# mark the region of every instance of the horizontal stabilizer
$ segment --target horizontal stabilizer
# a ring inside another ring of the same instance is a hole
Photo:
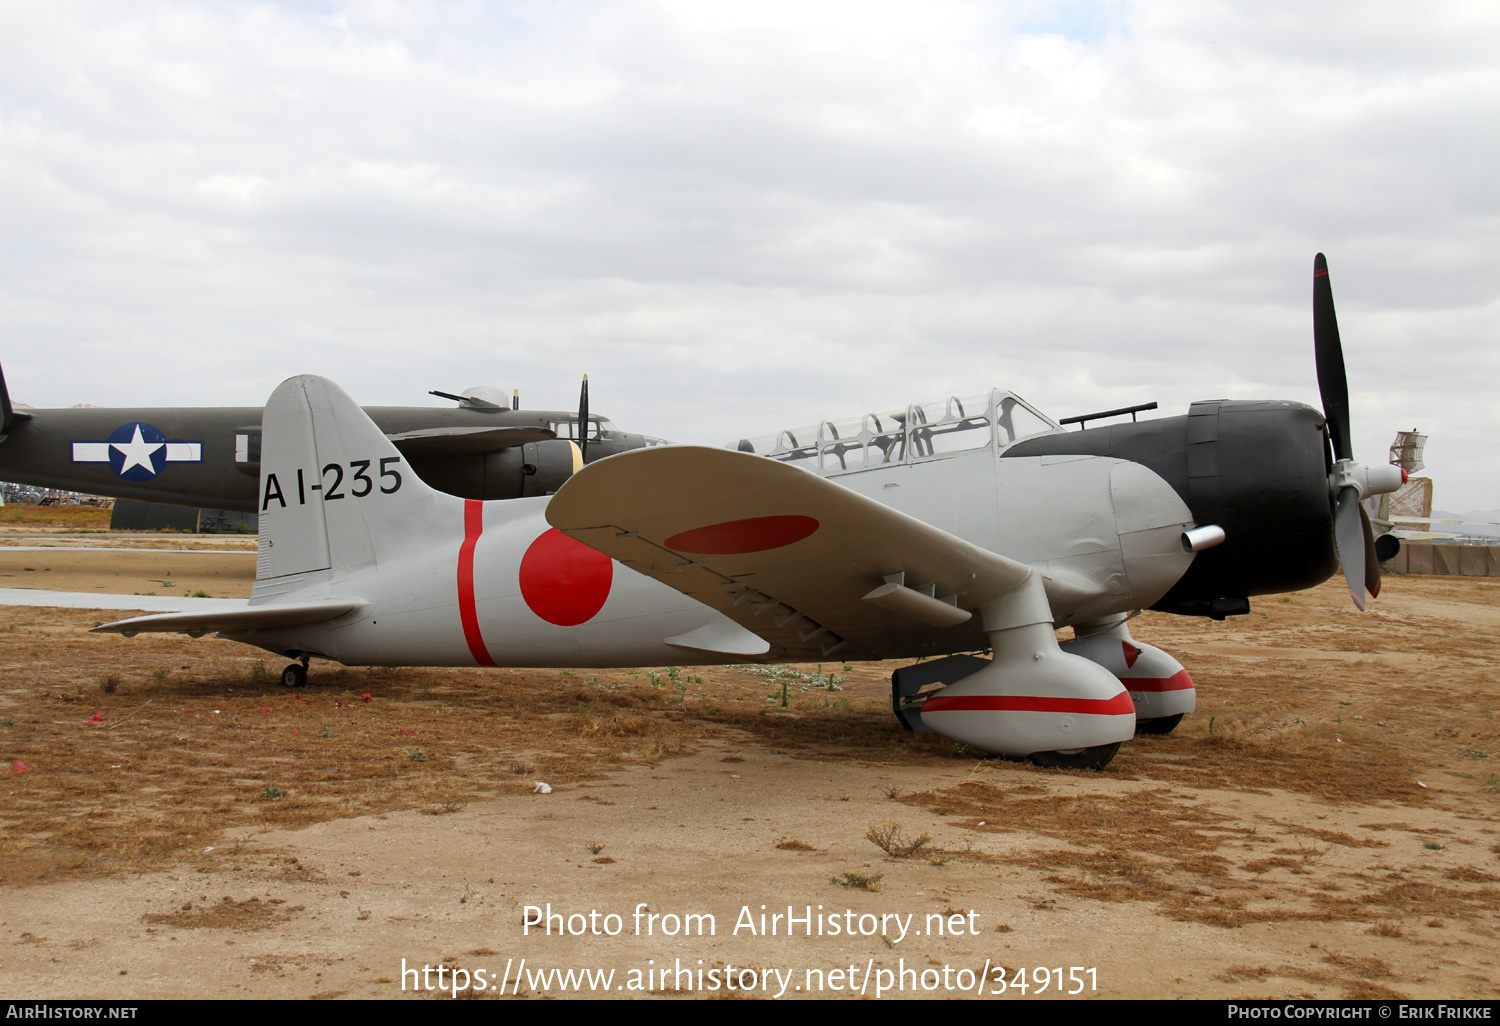
[[[531,426],[502,426],[497,427],[443,428],[429,428],[388,435],[389,440],[405,455],[438,456],[455,456],[478,455],[556,438],[556,433],[550,429]]]
[[[232,632],[299,627],[328,621],[360,609],[367,604],[363,598],[326,598],[312,601],[292,603],[274,603],[203,612],[178,612],[148,615],[113,622],[93,628],[92,632],[116,633],[131,637],[138,633],[185,633],[197,635],[213,632]]]
[[[573,476],[549,502],[546,519],[563,532],[718,611],[778,649],[778,658],[864,657],[869,651],[946,651],[986,642],[973,611],[1028,579],[1030,568],[799,468],[753,454],[692,446],[668,446],[632,451],[587,466]]]

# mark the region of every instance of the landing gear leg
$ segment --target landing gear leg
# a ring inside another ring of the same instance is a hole
[[[1130,693],[1136,709],[1138,734],[1164,735],[1175,729],[1185,715],[1195,711],[1196,690],[1191,677],[1176,659],[1163,650],[1136,640],[1130,634],[1125,620],[1080,624],[1076,629],[1078,637],[1061,645],[1063,650],[1089,659],[1114,674]]]
[[[1135,730],[1135,708],[1115,674],[1090,659],[1063,651],[1056,641],[1052,615],[1040,574],[1034,571],[1024,584],[981,608],[982,626],[989,638],[994,657],[991,663],[936,693],[921,706],[921,720],[936,731],[978,749],[1013,758],[1029,758],[1041,765],[1101,769]]]

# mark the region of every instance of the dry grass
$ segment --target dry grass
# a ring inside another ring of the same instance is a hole
[[[1408,578],[1390,585],[1422,601],[1419,614],[1358,616],[1336,586],[1257,604],[1254,615],[1219,624],[1146,614],[1133,627],[1138,636],[1180,654],[1200,686],[1200,711],[1168,738],[1137,738],[1104,773],[1049,771],[973,760],[936,735],[905,735],[889,713],[889,664],[854,665],[840,693],[794,689],[785,711],[762,675],[733,667],[695,669],[680,687],[624,670],[541,671],[313,668],[316,685],[296,697],[272,684],[280,663],[230,642],[169,637],[126,639],[84,633],[101,614],[59,609],[0,609],[0,756],[30,769],[0,773],[0,883],[133,870],[184,860],[249,830],[406,809],[453,815],[487,794],[528,792],[538,779],[579,800],[611,804],[588,789],[614,766],[659,762],[718,739],[735,750],[764,747],[798,759],[974,769],[968,783],[911,794],[887,786],[883,793],[991,845],[948,852],[894,830],[888,853],[977,860],[1032,875],[1059,898],[1107,902],[1143,901],[1167,918],[1231,928],[1282,920],[1367,923],[1372,944],[1447,928],[1486,929],[1500,907],[1494,829],[1500,798],[1486,790],[1478,751],[1500,752],[1497,604],[1500,582]],[[1379,964],[1338,964],[1327,954],[1328,969],[1241,968],[1233,973],[1347,988],[1348,997],[1384,994]],[[1277,816],[1249,819],[1224,799],[1245,794],[1275,795]],[[282,910],[214,907],[211,913],[260,922]],[[306,880],[298,864],[276,864],[260,871]],[[879,874],[855,874],[841,885],[879,888]],[[202,905],[168,914],[186,918],[210,915]],[[803,841],[783,840],[783,851],[812,851]]]
[[[454,814],[486,794],[529,792],[537,779],[563,791],[598,779],[613,766],[654,762],[690,752],[707,737],[761,735],[811,758],[810,746],[832,737],[869,754],[888,744],[898,760],[954,757],[940,742],[909,743],[884,711],[881,693],[831,709],[799,695],[787,713],[765,701],[763,679],[737,668],[704,669],[687,692],[651,686],[645,675],[623,671],[505,671],[313,667],[314,685],[295,695],[274,684],[281,663],[249,648],[217,640],[145,635],[132,640],[86,633],[97,620],[122,614],[18,606],[0,614],[0,747],[0,884],[77,874],[134,871],[199,854],[236,828],[297,827],[334,818],[413,809],[436,815]]]
[[[0,507],[0,529],[51,530],[108,530],[113,510],[87,506],[61,505],[11,504]]]
[[[888,820],[882,823],[872,825],[866,832],[866,838],[893,858],[904,859],[915,855],[932,843],[933,837],[927,832],[915,837],[906,836],[902,828],[902,824],[893,820]]]

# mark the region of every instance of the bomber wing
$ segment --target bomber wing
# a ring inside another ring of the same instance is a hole
[[[549,429],[531,426],[500,426],[496,427],[444,427],[415,430],[391,434],[386,437],[406,456],[466,456],[477,455],[555,438],[557,433]]]
[[[720,612],[776,647],[778,658],[812,660],[832,656],[867,659],[985,647],[976,612],[982,604],[1020,585],[1032,569],[801,469],[754,454],[691,446],[671,446],[632,451],[592,464],[573,476],[548,503],[547,520],[564,533]]]

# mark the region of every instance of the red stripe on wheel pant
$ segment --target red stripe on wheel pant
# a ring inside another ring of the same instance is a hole
[[[1185,669],[1168,678],[1133,678],[1127,677],[1119,678],[1122,684],[1131,691],[1151,692],[1155,693],[1186,690],[1193,690],[1195,685]]]
[[[923,714],[942,711],[1008,711],[1053,712],[1095,715],[1135,715],[1134,703],[1126,691],[1106,700],[1038,696],[1006,695],[936,696],[927,700],[922,707]]]
[[[460,619],[465,638],[472,656],[480,666],[496,666],[483,641],[477,617],[474,583],[474,552],[483,529],[483,502],[478,500],[465,500],[464,513],[465,538],[460,550],[457,568],[457,579]]]

